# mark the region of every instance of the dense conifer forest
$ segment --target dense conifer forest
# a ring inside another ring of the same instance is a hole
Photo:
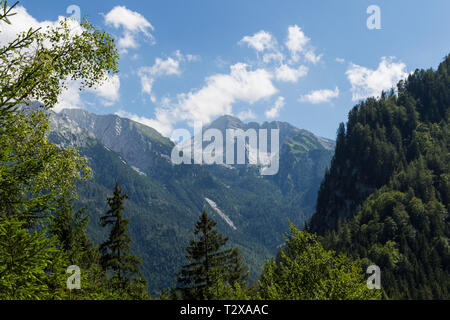
[[[311,230],[322,235],[325,247],[338,249],[351,255],[377,264],[382,269],[384,290],[388,298],[419,299],[448,299],[450,286],[449,206],[450,192],[450,155],[449,151],[450,135],[449,119],[450,113],[450,56],[447,56],[436,70],[417,70],[398,85],[397,92],[384,93],[380,99],[369,99],[359,104],[350,112],[348,123],[340,125],[335,153],[331,167],[327,172],[319,193],[316,214],[312,217]]]

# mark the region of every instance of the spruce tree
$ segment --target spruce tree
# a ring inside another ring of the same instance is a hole
[[[229,259],[229,264],[228,275],[229,279],[228,281],[231,285],[238,284],[242,287],[245,287],[247,284],[247,278],[249,274],[247,267],[243,264],[241,252],[235,247],[231,252]]]
[[[177,289],[181,291],[183,299],[190,299],[201,300],[207,298],[208,290],[219,282],[232,285],[236,282],[243,284],[247,276],[246,269],[242,264],[241,259],[241,255],[237,249],[224,249],[229,239],[218,232],[215,228],[216,222],[208,218],[206,211],[203,211],[195,227],[194,234],[197,239],[190,240],[190,244],[186,249],[187,253],[186,257],[189,263],[183,266],[182,270],[178,278],[178,285]]]
[[[101,259],[101,264],[104,269],[113,273],[112,281],[114,289],[122,290],[126,290],[130,288],[132,278],[140,273],[138,267],[141,261],[138,257],[130,254],[130,244],[132,240],[128,234],[127,235],[129,220],[123,217],[123,209],[124,211],[123,201],[128,198],[127,194],[123,193],[116,182],[113,196],[107,199],[108,204],[110,208],[105,215],[100,218],[102,227],[111,226],[111,229],[108,240],[100,245]]]
[[[59,242],[61,247],[67,254],[69,259],[72,264],[81,265],[85,266],[86,263],[91,261],[94,249],[94,246],[88,237],[86,228],[89,222],[90,215],[86,212],[88,207],[83,207],[78,210],[75,209],[74,200],[68,194],[64,194],[59,200],[49,227],[51,234],[55,236]]]

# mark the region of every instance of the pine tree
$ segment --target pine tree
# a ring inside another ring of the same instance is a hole
[[[203,211],[195,227],[194,236],[200,238],[191,240],[190,244],[186,249],[187,253],[186,257],[189,263],[184,266],[178,279],[178,285],[177,289],[180,290],[184,299],[194,299],[199,300],[207,298],[208,290],[219,282],[225,283],[232,286],[236,283],[243,284],[247,276],[246,269],[242,264],[241,259],[241,255],[237,249],[224,249],[229,239],[218,232],[215,228],[216,222],[208,218],[206,211]]]
[[[139,265],[142,261],[137,257],[130,254],[130,244],[132,240],[128,234],[127,235],[129,220],[124,218],[122,213],[124,209],[123,201],[128,198],[128,194],[122,194],[122,191],[119,187],[118,183],[116,183],[113,197],[108,198],[107,201],[110,208],[105,215],[100,218],[102,227],[112,226],[108,240],[101,244],[100,248],[101,256],[101,264],[104,270],[113,272],[113,276],[112,280],[114,288],[120,290],[127,290],[131,288],[133,277],[139,274]],[[140,278],[137,282],[142,282]]]
[[[61,247],[67,254],[72,264],[81,265],[86,263],[86,260],[93,260],[88,256],[92,256],[94,251],[93,244],[87,235],[86,228],[89,222],[89,214],[86,213],[87,209],[86,206],[78,210],[75,210],[74,201],[68,194],[64,194],[58,202],[58,205],[54,213],[49,227],[50,231],[59,241]]]
[[[233,286],[238,283],[241,287],[245,287],[247,284],[247,278],[249,274],[247,267],[243,264],[241,252],[236,248],[231,251],[229,262],[229,266],[228,270],[229,274],[229,283]]]

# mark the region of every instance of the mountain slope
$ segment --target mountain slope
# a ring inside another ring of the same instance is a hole
[[[106,232],[98,226],[98,218],[106,209],[106,197],[110,195],[116,180],[131,197],[126,203],[126,214],[131,220],[130,227],[133,244],[133,251],[143,259],[143,273],[148,278],[150,289],[156,291],[175,284],[176,274],[184,262],[184,249],[188,243],[195,223],[202,209],[206,209],[218,223],[219,230],[230,237],[232,245],[240,248],[252,274],[252,279],[256,278],[265,259],[273,256],[283,240],[281,234],[288,229],[288,219],[302,226],[312,213],[321,178],[332,156],[334,143],[288,124],[279,122],[265,123],[261,127],[281,128],[280,135],[283,142],[280,160],[280,176],[263,177],[256,166],[190,165],[173,165],[170,160],[173,143],[151,128],[114,115],[99,116],[77,108],[51,114],[52,131],[50,137],[53,142],[59,145],[73,145],[88,159],[94,175],[92,180],[79,185],[80,205],[88,205],[92,214],[89,232],[96,242],[102,241]],[[226,116],[218,119],[209,126],[219,129],[259,127],[257,123],[245,124],[236,118]]]
[[[347,252],[365,260],[366,264],[375,263],[381,268],[384,292],[391,298],[428,299],[448,299],[450,291],[450,232],[449,211],[450,189],[450,128],[449,124],[450,108],[450,56],[446,57],[437,70],[418,70],[405,81],[398,84],[398,95],[384,93],[379,100],[371,98],[359,104],[350,112],[347,126],[341,125],[338,134],[335,156],[322,184],[318,196],[316,213],[311,217],[310,229],[324,236],[324,243],[329,247]]]

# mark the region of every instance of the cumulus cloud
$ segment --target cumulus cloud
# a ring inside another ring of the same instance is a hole
[[[288,27],[288,37],[286,41],[286,46],[290,51],[293,55],[303,52],[305,50],[305,46],[309,43],[310,39],[304,33],[301,29],[301,28],[296,25]]]
[[[144,67],[141,69],[144,73],[145,72],[154,76],[173,75],[179,75],[181,72],[179,68],[180,66],[180,61],[170,57],[165,60],[156,57],[154,65],[150,67]]]
[[[106,81],[100,85],[96,87],[88,89],[87,91],[95,94],[101,98],[103,105],[108,106],[112,105],[119,100],[120,96],[119,92],[120,90],[120,79],[118,75],[113,75],[107,77]]]
[[[274,37],[268,32],[262,30],[252,35],[254,36],[246,36],[238,43],[243,44],[245,44],[259,52],[261,52],[270,49],[274,49],[276,46],[276,41]]]
[[[0,22],[0,46],[4,46],[16,39],[17,35],[23,32],[27,32],[31,28],[35,30],[39,28],[43,31],[50,27],[55,27],[59,26],[60,22],[68,17],[60,16],[54,21],[45,20],[43,21],[39,21],[37,20],[27,12],[26,8],[22,6],[17,6],[12,10],[15,14],[9,18],[11,25],[4,22]],[[67,19],[68,27],[71,31],[71,36],[82,32],[82,29],[80,25],[77,20],[71,19]]]
[[[266,53],[263,55],[262,59],[265,64],[268,64],[272,62],[272,61],[279,64],[282,64],[285,59],[285,56],[281,52],[277,50],[277,51]]]
[[[68,84],[67,89],[62,92],[58,98],[58,103],[54,107],[52,111],[59,112],[64,109],[79,109],[84,108],[84,104],[81,98],[81,95],[79,89],[80,83],[75,81]]]
[[[250,109],[247,109],[249,110],[239,112],[237,115],[238,118],[243,121],[248,120],[255,119],[257,117],[255,113]]]
[[[308,72],[308,68],[304,66],[303,65],[295,69],[288,66],[288,65],[284,64],[275,70],[275,74],[276,78],[278,81],[289,82],[293,82],[293,83],[297,82],[300,77],[302,77],[306,76]]]
[[[29,14],[25,8],[21,6],[16,6],[14,12],[17,14],[9,18],[12,24],[6,24],[4,21],[0,22],[0,45],[4,46],[15,39],[19,33],[27,31],[31,28],[36,29],[40,27],[46,28],[54,23],[49,21],[39,22],[33,17]]]
[[[151,66],[141,67],[138,72],[141,84],[141,91],[145,94],[149,95],[152,101],[155,102],[156,98],[153,92],[153,87],[155,80],[159,77],[175,75],[179,75],[182,73],[180,67],[181,62],[186,61],[190,62],[194,61],[198,61],[200,57],[193,55],[189,54],[185,55],[181,54],[181,52],[177,50],[173,55],[173,57],[168,57],[167,59],[157,58],[155,59],[155,63]]]
[[[162,122],[142,116],[137,115],[123,110],[118,110],[115,114],[120,117],[130,119],[134,121],[150,127],[156,130],[160,133],[165,136],[169,136],[171,133],[171,127],[164,126]]]
[[[149,95],[152,102],[154,102],[156,101],[156,97],[155,96],[152,92],[153,88],[153,85],[155,81],[156,80],[152,77],[143,73],[141,73],[139,74],[141,85],[141,89],[142,93]]]
[[[140,47],[137,38],[139,34],[143,34],[148,39],[154,43],[154,37],[150,32],[155,29],[152,25],[144,16],[137,12],[130,10],[124,6],[116,6],[104,16],[105,24],[110,25],[117,29],[122,28],[123,30],[123,34],[118,41],[118,46],[125,54],[129,48],[134,49]]]
[[[252,35],[243,37],[238,44],[249,46],[258,53],[258,63],[252,67],[243,63],[237,63],[231,66],[229,73],[219,73],[206,78],[202,88],[179,94],[175,98],[165,99],[155,111],[155,116],[151,119],[139,119],[140,121],[152,126],[165,135],[169,135],[176,123],[185,121],[192,126],[197,122],[207,124],[215,117],[232,113],[234,104],[240,102],[251,104],[261,100],[270,98],[278,92],[272,81],[290,82],[295,83],[302,77],[306,76],[309,69],[299,63],[300,59],[305,62],[318,63],[322,55],[316,55],[308,37],[303,32],[297,25],[288,27],[288,38],[284,46],[279,44],[274,36],[269,32],[262,30]],[[161,75],[178,74],[178,64],[168,60],[161,60],[153,66],[142,69],[140,73],[143,92],[152,96],[152,90],[157,73]],[[266,118],[277,118],[285,104],[285,99],[279,96],[272,108],[266,111]],[[257,116],[249,109],[238,114],[241,119],[249,119]],[[284,52],[286,48],[291,55],[291,59],[286,59]],[[332,91],[327,99],[333,98],[336,92]],[[180,61],[177,54],[175,61]],[[183,56],[188,60],[187,56]]]
[[[331,90],[327,89],[313,91],[306,95],[300,97],[300,101],[302,102],[306,102],[314,104],[329,102],[333,99],[338,97],[340,92],[338,87],[336,87],[335,90]]]
[[[321,59],[323,55],[316,55],[313,50],[309,50],[311,51],[306,51],[304,54],[304,58],[305,60],[314,64],[317,64]]]
[[[346,73],[348,79],[352,86],[351,90],[353,102],[372,96],[378,97],[382,92],[396,86],[397,82],[407,77],[406,66],[403,62],[394,62],[394,57],[386,58],[388,57],[382,57],[380,62],[378,68],[374,70],[351,63]]]
[[[108,107],[114,105],[120,98],[120,79],[118,75],[107,76],[107,80],[95,87],[86,89],[86,92],[94,95],[94,97],[98,98],[101,104]],[[79,89],[81,85],[81,81],[77,80],[68,82],[67,89],[62,92],[58,98],[58,102],[53,109],[55,112],[59,112],[64,109],[75,109],[84,108],[85,104],[82,98],[82,93]]]
[[[246,44],[257,52],[258,61],[267,67],[269,65],[273,63],[280,65],[284,63],[285,56],[282,52],[282,48],[278,44],[276,38],[270,33],[266,31],[262,30],[251,36],[246,36],[238,42],[242,45]]]
[[[206,85],[198,91],[191,92],[179,96],[179,106],[187,114],[190,119],[204,122],[206,123],[210,122],[212,117],[232,113],[232,106],[236,101],[240,101],[252,104],[259,100],[270,97],[277,92],[272,82],[272,74],[264,69],[248,70],[248,65],[243,63],[239,63],[232,66],[230,74],[216,74],[206,79]]]
[[[230,73],[226,74],[216,74],[206,78],[204,86],[202,88],[177,95],[176,101],[168,101],[166,98],[164,104],[156,109],[154,119],[147,119],[147,123],[152,125],[152,126],[166,136],[170,134],[173,129],[173,125],[181,121],[187,121],[189,125],[193,126],[196,122],[200,122],[204,125],[210,122],[215,117],[228,114],[233,114],[232,110],[233,106],[236,102],[241,102],[252,104],[263,99],[268,98],[278,92],[272,82],[273,75],[269,72],[263,69],[249,70],[249,65],[242,63],[238,63],[230,67]]]
[[[320,61],[322,55],[317,55],[314,53],[314,49],[310,44],[310,38],[305,35],[301,28],[296,25],[288,27],[288,35],[287,39],[285,43],[286,46],[289,50],[291,54],[291,58],[293,62],[299,61],[301,54],[306,61],[307,61],[315,64]]]
[[[271,119],[279,117],[281,109],[285,106],[285,98],[283,97],[278,97],[278,98],[275,103],[271,109],[267,110],[265,114],[268,119]]]
[[[296,25],[288,26],[288,35],[284,46],[279,44],[276,38],[269,32],[262,30],[251,36],[247,36],[240,40],[238,44],[246,44],[250,47],[256,50],[258,58],[258,65],[262,66],[274,74],[274,77],[279,81],[296,83],[299,78],[306,76],[308,70],[307,66],[299,65],[299,61],[315,64],[320,61],[322,55],[316,55],[313,48],[310,43],[311,39]],[[286,48],[290,55],[289,60],[285,55]]]

